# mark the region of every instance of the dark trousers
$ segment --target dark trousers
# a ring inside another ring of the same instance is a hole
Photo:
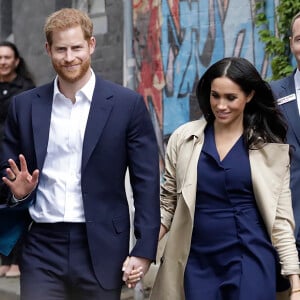
[[[88,248],[85,224],[75,223],[56,223],[52,224],[44,223],[33,223],[33,224],[24,242],[22,251],[20,269],[21,267],[21,300],[120,300],[121,287],[116,290],[106,290],[102,288],[96,278],[94,273]]]

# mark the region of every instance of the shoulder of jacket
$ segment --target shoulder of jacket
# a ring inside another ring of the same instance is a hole
[[[176,137],[182,139],[187,139],[193,136],[195,136],[199,137],[203,132],[206,125],[207,124],[205,119],[202,116],[200,119],[193,121],[191,121],[182,125],[175,130],[171,136]]]
[[[279,87],[281,86],[287,84],[285,83],[292,81],[290,80],[294,80],[294,78],[295,70],[293,73],[285,77],[281,78],[277,80],[272,81],[269,83],[272,89],[273,88]]]
[[[250,156],[255,157],[253,156],[257,157],[260,156],[262,160],[266,162],[266,164],[270,166],[272,165],[276,165],[278,164],[284,166],[288,165],[290,163],[289,144],[273,143],[267,143],[261,148],[254,150],[250,150]]]
[[[180,150],[183,146],[195,141],[195,139],[199,140],[199,137],[203,139],[204,133],[204,129],[206,125],[206,122],[204,118],[195,121],[191,121],[182,125],[175,130],[170,137],[168,142],[167,145],[167,152],[170,153],[174,151],[176,152]]]

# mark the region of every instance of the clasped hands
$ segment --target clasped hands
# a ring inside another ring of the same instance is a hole
[[[8,160],[9,166],[6,170],[7,174],[7,177],[2,177],[3,182],[9,187],[11,191],[15,198],[20,200],[24,198],[32,192],[36,187],[38,182],[39,174],[39,170],[34,170],[32,174],[29,173],[24,155],[20,154],[19,157],[20,165],[20,169],[12,158]]]
[[[128,288],[134,288],[139,281],[141,280],[148,270],[150,266],[151,262],[149,259],[144,258],[140,257],[128,256],[124,262],[123,265],[122,269],[123,273],[123,280],[126,284]]]
[[[292,290],[291,291],[290,296],[290,300],[299,300],[300,298],[300,292],[299,294],[300,289],[294,289]]]

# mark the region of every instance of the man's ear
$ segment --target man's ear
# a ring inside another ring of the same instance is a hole
[[[45,48],[48,55],[51,56],[51,48],[48,42],[45,43]]]
[[[91,55],[95,52],[94,51],[96,46],[96,40],[94,36],[92,36],[89,41],[90,56]]]

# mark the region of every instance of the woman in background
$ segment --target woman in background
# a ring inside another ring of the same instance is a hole
[[[0,44],[0,148],[2,144],[4,123],[7,115],[9,105],[12,97],[24,91],[35,87],[33,78],[28,69],[15,44],[7,41],[2,41]],[[18,259],[21,240],[19,242],[8,257],[1,255],[0,277],[6,276],[7,277],[18,277],[20,273],[18,265]]]

